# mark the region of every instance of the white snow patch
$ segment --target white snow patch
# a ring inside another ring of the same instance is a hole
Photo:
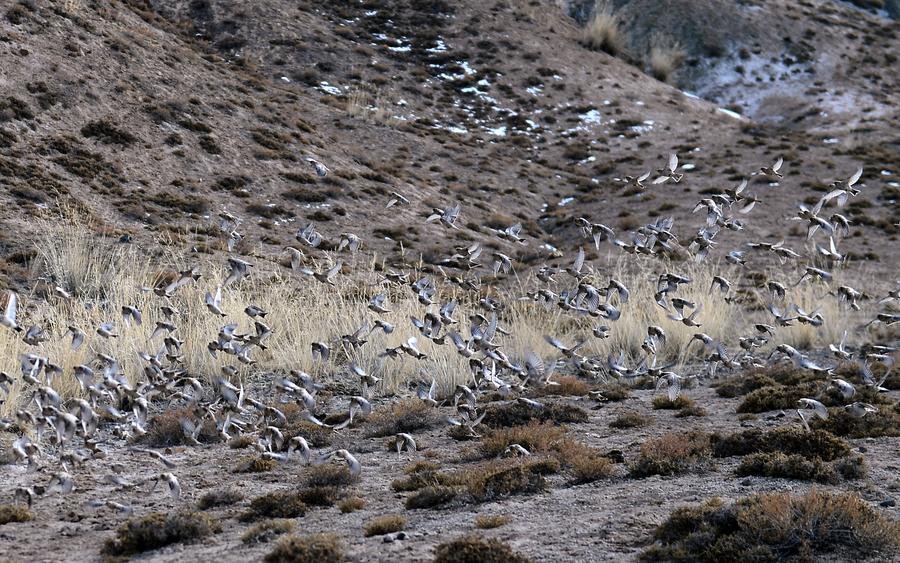
[[[322,90],[330,94],[337,96],[343,94],[340,88],[329,84],[329,83],[324,81],[319,83],[319,88]]]
[[[569,196],[562,199],[558,204],[558,206],[563,207],[575,201],[575,197],[573,197]]]

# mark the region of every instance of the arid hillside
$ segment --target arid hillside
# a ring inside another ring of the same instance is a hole
[[[896,236],[899,159],[897,73],[887,72],[898,51],[898,22],[835,1],[745,3],[724,28],[722,7],[694,0],[680,4],[720,15],[685,29],[673,10],[659,19],[677,42],[704,23],[714,45],[703,51],[685,41],[686,59],[668,78],[716,101],[705,101],[646,75],[640,19],[627,14],[652,13],[628,3],[621,7],[622,50],[617,57],[592,49],[583,29],[552,2],[334,1],[71,1],[47,3],[19,2],[7,9],[0,28],[3,99],[0,108],[3,219],[11,226],[1,244],[12,283],[22,283],[29,250],[27,216],[78,213],[100,219],[108,232],[208,252],[224,247],[214,217],[224,209],[236,216],[247,234],[238,250],[278,249],[308,220],[335,236],[349,224],[374,247],[403,250],[410,260],[433,261],[452,245],[486,238],[486,230],[522,221],[526,234],[544,237],[553,247],[570,248],[576,229],[569,217],[580,214],[627,230],[658,214],[688,217],[695,195],[733,185],[763,164],[785,157],[785,179],[776,189],[760,176],[753,184],[765,208],[784,209],[797,200],[817,198],[830,182],[864,166],[864,194],[849,211],[863,233],[849,242],[853,255],[884,263],[890,248],[874,248],[869,237]],[[650,193],[634,193],[619,179],[661,167],[668,152],[677,152],[689,169],[686,182]],[[440,239],[421,224],[421,213],[459,201],[464,206],[463,229]],[[782,210],[748,227],[751,237],[768,237],[786,216]],[[392,190],[410,194],[425,205],[383,213]],[[547,249],[521,248],[513,258],[529,265],[546,258]],[[318,178],[305,158],[316,157],[333,171]],[[765,119],[741,119],[721,107]]]

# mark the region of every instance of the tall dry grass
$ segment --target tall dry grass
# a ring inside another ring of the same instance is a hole
[[[597,0],[592,17],[585,26],[582,32],[582,43],[590,49],[602,51],[615,56],[623,52],[626,43],[619,19],[614,13],[611,3],[605,0]]]
[[[32,266],[35,278],[44,280],[31,293],[20,295],[18,322],[26,328],[37,323],[48,330],[52,338],[38,347],[27,346],[12,330],[0,329],[0,369],[17,375],[21,355],[31,353],[47,357],[66,371],[52,383],[64,398],[80,392],[71,368],[79,364],[91,364],[99,351],[118,359],[127,377],[134,382],[141,377],[143,366],[137,351],[157,353],[164,337],[148,340],[157,320],[163,320],[159,307],[167,303],[181,310],[174,336],[184,341],[182,365],[193,377],[210,380],[219,376],[222,365],[236,366],[242,379],[295,369],[306,371],[323,381],[354,382],[345,369],[351,360],[382,379],[378,394],[407,394],[412,381],[436,379],[440,395],[449,395],[455,386],[470,379],[468,363],[450,344],[439,346],[420,336],[418,345],[428,360],[379,358],[380,353],[416,334],[409,316],[423,317],[425,311],[408,288],[385,285],[364,258],[356,258],[356,274],[340,277],[333,289],[261,258],[250,260],[257,264],[247,278],[223,290],[223,319],[208,312],[203,295],[222,283],[227,273],[222,259],[195,264],[198,256],[172,252],[151,258],[141,247],[99,239],[84,226],[74,223],[63,229],[46,225]],[[512,291],[490,288],[506,305],[499,315],[500,324],[513,334],[496,338],[513,361],[521,361],[529,349],[549,358],[558,354],[542,338],[549,333],[570,345],[584,339],[582,353],[603,359],[624,349],[629,361],[636,364],[644,355],[640,348],[650,324],[663,327],[669,337],[658,353],[659,363],[677,361],[679,370],[703,354],[703,346],[692,346],[689,357],[684,351],[693,334],[701,330],[735,351],[738,337],[751,334],[753,322],[770,322],[764,309],[748,312],[744,306],[709,289],[714,274],[721,271],[737,286],[741,284],[739,273],[714,264],[687,263],[663,265],[654,259],[637,263],[621,261],[611,267],[612,275],[632,290],[629,303],[612,302],[623,311],[620,320],[609,321],[517,299],[535,286],[534,280],[524,279]],[[844,329],[851,328],[872,312],[849,314],[822,285],[804,284],[792,289],[787,300],[810,310],[820,306],[827,322],[820,328],[801,326],[780,330],[775,339],[802,349],[838,341]],[[251,303],[270,311],[265,321],[275,331],[266,350],[253,349],[254,365],[248,366],[221,352],[214,359],[206,347],[226,322],[239,323],[238,333],[253,333],[253,322],[242,310]],[[703,305],[699,330],[671,320],[653,299],[658,275],[665,267],[695,281],[678,289],[677,296]],[[373,332],[362,349],[345,351],[337,341],[367,321],[371,327],[377,316],[365,307],[371,295],[385,292],[392,312],[379,316],[397,327],[393,334]],[[169,301],[141,289],[194,264],[204,273],[199,282],[182,287]],[[469,335],[468,315],[477,309],[477,296],[445,285],[437,293],[441,304],[454,297],[460,300],[457,329],[464,337]],[[324,365],[313,363],[310,344],[316,341],[332,342],[333,357]],[[125,326],[119,314],[123,305],[136,306],[144,312],[144,326]],[[22,404],[22,383],[18,376],[10,397],[0,409],[7,416]],[[89,335],[81,349],[73,351],[65,332],[73,324]],[[115,322],[120,337],[104,340],[95,330],[103,322]],[[590,331],[597,324],[609,325],[611,337],[600,341]],[[72,300],[60,299],[47,290],[57,284],[73,294]],[[607,284],[609,277],[597,276],[591,282],[599,287]],[[560,273],[560,288],[576,285]],[[851,342],[863,339],[851,331]]]

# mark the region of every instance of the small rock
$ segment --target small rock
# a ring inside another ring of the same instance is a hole
[[[862,446],[861,445],[858,449],[859,452],[861,453],[865,453],[868,451],[866,447]]]
[[[391,543],[395,541],[404,540],[408,538],[408,534],[402,530],[401,532],[397,532],[388,534],[384,536],[383,541],[385,543]]]
[[[625,463],[625,458],[624,453],[620,450],[613,449],[606,453],[605,457],[606,457],[615,463]]]
[[[750,486],[752,483],[751,479],[747,478],[749,479],[746,479],[742,480],[740,484],[743,486]]]
[[[895,499],[891,498],[887,498],[879,504],[882,507],[895,507],[896,503]]]

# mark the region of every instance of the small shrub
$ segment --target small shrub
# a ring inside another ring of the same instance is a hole
[[[346,465],[328,464],[313,467],[307,476],[306,480],[308,487],[328,487],[341,488],[355,483],[359,480],[359,476],[353,476]]]
[[[672,561],[710,563],[725,561],[769,561],[827,559],[854,559],[869,556],[887,560],[894,559],[900,550],[900,524],[882,516],[853,493],[832,494],[814,489],[803,495],[793,496],[787,493],[758,494],[738,501],[730,506],[724,506],[720,500],[714,499],[702,505],[676,509],[654,533],[658,543],[640,554],[641,561]]]
[[[128,146],[134,143],[137,139],[134,135],[117,127],[109,121],[105,120],[96,120],[90,122],[81,128],[81,133],[84,137],[93,138],[104,144],[115,144],[123,146]]]
[[[206,510],[217,507],[233,505],[243,500],[243,494],[233,489],[223,489],[209,492],[200,497],[197,503],[198,510]]]
[[[747,394],[737,409],[737,413],[758,413],[770,411],[796,408],[797,402],[800,398],[816,395],[816,386],[814,382],[801,385],[779,385],[762,387]]]
[[[303,436],[312,448],[321,448],[331,446],[333,439],[333,431],[327,428],[321,427],[306,421],[299,422],[291,422],[282,429],[286,444],[292,438],[296,436]]]
[[[253,445],[257,442],[254,436],[247,434],[241,434],[243,435],[236,436],[229,441],[228,444],[231,449],[244,449]]]
[[[738,476],[762,476],[822,482],[835,484],[839,481],[838,474],[833,463],[823,462],[817,457],[808,459],[803,456],[795,454],[787,455],[779,452],[751,454],[743,458],[736,471]]]
[[[781,452],[787,454],[795,454],[808,458],[817,457],[825,461],[829,461],[848,456],[850,452],[849,444],[844,440],[822,430],[806,431],[796,427],[783,427],[766,432],[759,429],[750,429],[726,435],[714,434],[711,439],[714,457],[726,457],[759,453]]]
[[[598,388],[597,390],[607,401],[614,402],[618,402],[627,399],[630,395],[630,388],[620,383],[609,383]]]
[[[198,420],[188,408],[164,411],[151,418],[147,427],[147,433],[140,438],[139,442],[156,448],[167,447],[186,444],[186,437],[181,425],[181,420],[186,419],[197,425]],[[201,431],[197,441],[205,443],[218,441],[219,437],[214,424],[207,420]]]
[[[489,427],[494,428],[527,425],[530,421],[564,423],[579,423],[586,422],[589,417],[588,412],[577,406],[559,403],[547,404],[541,409],[535,409],[517,402],[497,406],[491,406],[486,409],[482,424]]]
[[[480,450],[485,457],[497,457],[505,451],[511,444],[518,444],[532,453],[543,453],[551,451],[554,445],[559,444],[566,438],[566,430],[550,423],[542,423],[532,422],[523,426],[516,426],[500,428],[491,431],[482,439]]]
[[[276,491],[257,497],[251,501],[248,511],[241,516],[241,521],[252,521],[264,518],[295,518],[303,516],[306,512],[307,506],[301,499],[299,494],[293,491]]]
[[[253,544],[266,543],[281,535],[292,532],[295,526],[294,521],[287,519],[273,519],[261,522],[250,527],[241,537],[243,544]]]
[[[32,514],[26,508],[15,505],[3,504],[0,507],[0,525],[11,523],[16,523],[30,521],[32,518]]]
[[[337,536],[332,534],[317,534],[308,536],[288,536],[281,539],[272,552],[266,555],[265,561],[271,563],[336,563],[344,560],[342,545]]]
[[[333,506],[342,495],[339,488],[334,486],[314,486],[302,490],[298,493],[300,498],[306,505],[311,506],[328,507]]]
[[[613,462],[607,457],[594,450],[587,448],[583,448],[579,453],[569,456],[567,462],[575,484],[580,484],[592,482],[610,477],[615,473],[615,467]]]
[[[371,520],[364,525],[364,536],[368,537],[387,534],[404,530],[407,523],[406,517],[399,515],[384,515]]]
[[[677,410],[694,407],[695,405],[694,401],[688,397],[681,395],[678,396],[673,400],[666,396],[660,395],[653,398],[652,405],[654,410]]]
[[[538,472],[533,472],[527,464],[518,464],[513,466],[494,469],[490,467],[481,472],[474,472],[467,485],[467,492],[478,502],[486,502],[518,494],[527,494],[543,491],[546,486],[545,478]],[[543,466],[537,466],[536,469],[541,470]]]
[[[854,439],[884,437],[895,437],[900,436],[900,412],[882,406],[877,413],[868,414],[862,418],[855,417],[843,409],[831,409],[828,418],[823,420],[817,418],[811,422],[811,427],[829,432],[837,436]]]
[[[486,539],[476,536],[467,536],[458,539],[443,543],[437,546],[435,556],[434,563],[527,563],[530,559],[512,550],[509,546],[497,539]]]
[[[268,459],[260,457],[247,457],[239,460],[233,471],[236,473],[259,473],[272,471],[278,466],[278,462],[273,459]]]
[[[648,64],[653,77],[662,82],[671,83],[675,73],[684,61],[687,55],[685,51],[677,42],[665,39],[660,36],[655,36],[651,42],[651,47],[648,60]]]
[[[370,437],[377,437],[391,436],[401,433],[409,433],[433,427],[441,423],[436,411],[417,399],[397,402],[388,409],[376,412],[369,417],[367,421],[369,427],[367,432]]]
[[[636,411],[631,410],[623,412],[615,419],[609,423],[609,427],[620,429],[640,427],[649,425],[653,422],[652,418],[644,415]]]
[[[630,467],[630,476],[639,478],[654,475],[670,475],[705,470],[711,465],[710,461],[712,450],[708,433],[696,432],[682,432],[666,434],[658,438],[648,440],[641,447],[639,457]]]
[[[427,509],[446,504],[455,499],[457,495],[457,491],[454,487],[436,485],[432,486],[427,486],[420,489],[406,499],[405,506],[408,509]]]
[[[708,412],[702,407],[695,404],[690,406],[682,408],[677,412],[675,416],[679,418],[690,417],[704,417],[708,415]]]
[[[481,515],[476,517],[474,524],[476,528],[483,529],[493,529],[504,526],[510,522],[510,517],[505,515]]]
[[[763,387],[778,385],[772,377],[759,372],[751,372],[751,373],[727,378],[712,385],[718,395],[725,398],[733,398],[745,395]]]
[[[338,507],[341,513],[349,513],[363,509],[366,505],[365,500],[359,497],[349,497],[345,499],[338,503]]]
[[[205,514],[196,512],[183,512],[171,514],[152,513],[144,517],[128,519],[117,531],[116,537],[107,541],[104,547],[104,553],[116,556],[129,555],[157,549],[170,544],[196,541],[219,531],[221,526]]]

